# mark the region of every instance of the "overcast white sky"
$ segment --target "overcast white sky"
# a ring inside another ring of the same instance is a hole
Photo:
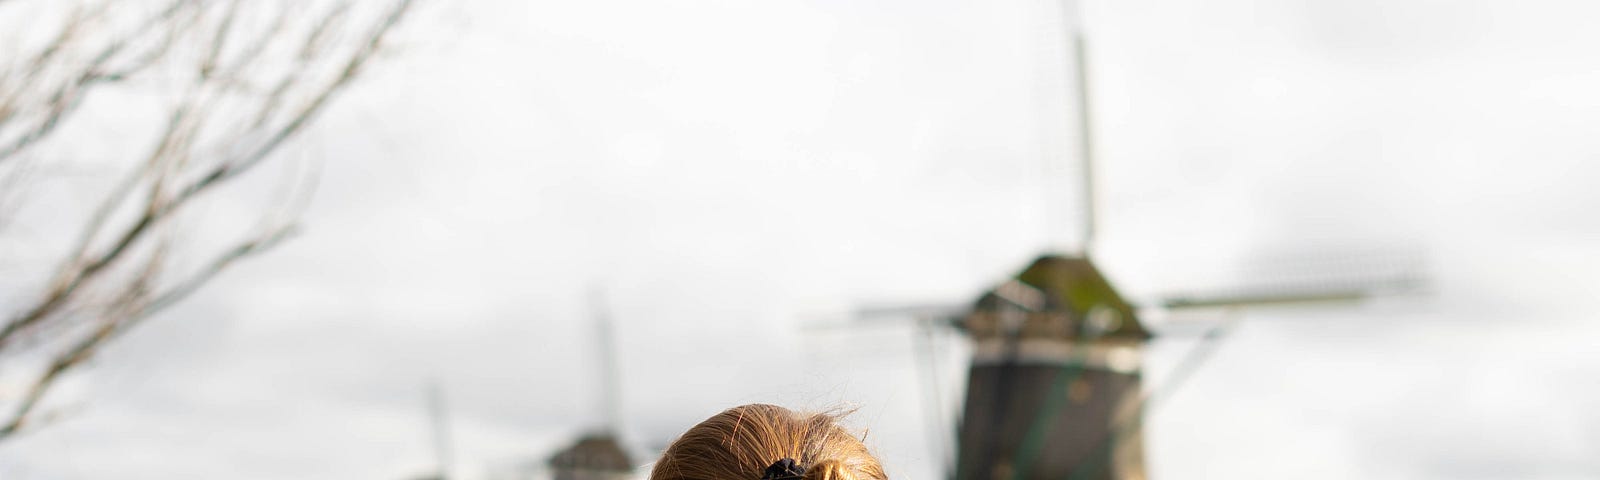
[[[225,275],[191,301],[134,332],[56,398],[73,413],[54,427],[0,447],[0,477],[40,479],[402,478],[430,467],[422,385],[436,378],[449,394],[458,473],[469,479],[546,455],[572,434],[598,423],[585,294],[599,285],[617,319],[627,430],[632,441],[650,447],[724,407],[758,400],[805,408],[849,404],[896,479],[930,478],[934,474],[909,328],[806,332],[797,326],[863,302],[964,301],[1049,248],[1070,248],[1078,225],[1061,5],[1048,1],[774,1],[431,2],[406,30],[400,48],[291,150],[324,161],[320,192],[302,237]],[[1427,252],[1434,294],[1341,308],[1250,310],[1237,332],[1179,394],[1150,411],[1146,458],[1155,478],[1563,479],[1600,477],[1600,340],[1600,215],[1600,102],[1599,7],[1584,1],[1293,0],[1087,1],[1104,219],[1101,263],[1129,293],[1145,298],[1176,289],[1209,287],[1257,253],[1400,245]],[[1162,339],[1150,348],[1151,380],[1155,384],[1189,344]],[[963,374],[959,339],[947,338],[945,388]]]

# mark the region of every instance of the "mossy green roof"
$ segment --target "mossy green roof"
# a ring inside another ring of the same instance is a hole
[[[1014,277],[1018,281],[1038,289],[1047,295],[1046,308],[1051,310],[1066,309],[1076,318],[1086,318],[1097,305],[1113,309],[1122,320],[1117,327],[1105,335],[1138,338],[1149,338],[1150,334],[1138,319],[1136,309],[1123,298],[1093,263],[1088,258],[1053,255],[1043,255]]]

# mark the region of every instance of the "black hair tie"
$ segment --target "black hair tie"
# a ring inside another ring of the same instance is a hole
[[[761,480],[800,480],[804,474],[805,468],[801,466],[792,458],[782,458],[766,468]]]

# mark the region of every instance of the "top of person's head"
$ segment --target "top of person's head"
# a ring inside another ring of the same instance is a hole
[[[692,427],[667,448],[652,470],[649,480],[762,480],[765,472],[784,459],[791,459],[803,471],[800,480],[888,480],[881,465],[861,441],[837,423],[841,415],[830,413],[798,413],[776,405],[752,404],[728,409]]]

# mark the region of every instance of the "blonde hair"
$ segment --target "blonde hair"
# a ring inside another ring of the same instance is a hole
[[[802,480],[888,480],[881,465],[861,441],[836,423],[842,415],[833,413],[798,413],[779,406],[764,404],[749,404],[728,409],[692,427],[668,447],[652,470],[649,480],[761,480],[766,469],[781,459],[789,458],[805,469]]]

